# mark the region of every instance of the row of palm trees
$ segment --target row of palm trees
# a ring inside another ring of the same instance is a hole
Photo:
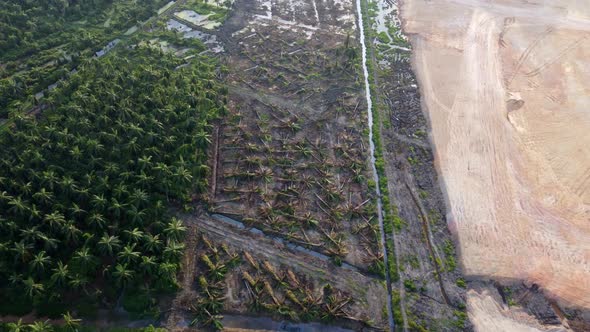
[[[43,320],[38,321],[28,324],[23,323],[22,319],[15,322],[7,323],[5,327],[10,332],[50,332],[55,331],[49,320],[41,321]],[[63,330],[73,332],[78,331],[78,329],[81,325],[82,320],[74,317],[70,312],[67,312],[62,315],[63,325]]]
[[[28,118],[16,119],[14,127],[2,134],[0,156],[0,284],[23,292],[32,299],[72,294],[84,294],[99,280],[122,287],[145,283],[162,288],[173,286],[183,248],[182,239],[185,227],[168,213],[168,202],[172,200],[187,201],[194,192],[206,188],[206,153],[212,121],[224,111],[223,91],[215,79],[214,65],[197,58],[192,65],[176,70],[181,61],[154,49],[141,47],[131,50],[122,50],[99,61],[91,61],[67,82],[55,89],[48,99],[51,106],[39,120]]]
[[[41,320],[26,324],[20,319],[17,321],[0,325],[0,330],[10,332],[52,332],[56,331],[77,332],[81,330],[81,326],[82,320],[73,316],[70,312],[67,312],[61,316],[62,323],[58,327],[54,325],[48,320]],[[140,332],[162,332],[164,329],[153,327],[151,324],[150,327],[133,329],[133,331]]]

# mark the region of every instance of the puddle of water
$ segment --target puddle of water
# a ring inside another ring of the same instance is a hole
[[[223,45],[217,40],[217,36],[200,31],[192,28],[184,24],[173,19],[167,20],[167,29],[177,31],[183,34],[183,38],[196,38],[202,41],[208,47],[211,52],[216,53],[220,53],[224,51]]]
[[[209,17],[213,14],[209,14],[203,15],[191,10],[182,10],[184,11],[177,12],[173,15],[180,19],[188,22],[197,26],[202,27],[208,29],[213,29],[218,27],[222,24],[220,22],[214,21],[209,20]]]
[[[249,231],[253,234],[257,235],[261,235],[264,236],[264,234],[262,230],[255,228],[251,228]],[[282,239],[280,242],[282,243]]]
[[[170,30],[175,30],[182,33],[190,31],[192,31],[192,29],[186,25],[179,22],[173,19],[169,19],[166,24],[167,24],[167,29]]]
[[[377,3],[377,15],[375,19],[376,25],[375,29],[378,33],[385,32],[390,38],[393,37],[389,35],[387,24],[386,25],[387,20],[392,20],[391,13],[397,8],[394,6],[385,4],[385,1],[379,0]]]
[[[174,5],[175,1],[171,1],[164,6],[160,8],[157,12],[158,15],[160,15],[167,10],[172,6]]]
[[[245,225],[244,224],[240,222],[230,218],[223,215],[217,214],[213,214],[210,216],[218,220],[229,224],[239,229],[245,229]]]

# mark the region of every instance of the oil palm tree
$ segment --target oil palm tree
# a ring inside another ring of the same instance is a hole
[[[22,281],[24,286],[25,293],[29,298],[33,298],[38,295],[42,294],[44,292],[45,288],[43,284],[36,281],[31,277],[28,277],[28,278]]]
[[[142,256],[140,266],[145,275],[149,276],[153,274],[157,271],[157,266],[158,266],[156,258],[152,256]]]
[[[24,325],[21,318],[16,322],[9,323],[7,324],[8,330],[8,332],[23,332],[28,331],[28,326]]]
[[[32,244],[26,243],[22,240],[19,242],[14,242],[12,247],[12,251],[15,252],[16,258],[17,258],[23,263],[27,262],[29,259],[31,255],[30,251],[34,248]]]
[[[121,245],[121,241],[119,240],[118,236],[113,235],[109,235],[105,233],[98,242],[97,245],[99,252],[106,256],[113,256],[114,252],[115,252],[119,249]]]
[[[121,203],[117,198],[113,197],[112,197],[109,205],[108,211],[113,214],[116,218],[120,218],[122,214],[122,213],[127,206],[127,204]]]
[[[186,199],[196,187],[204,190],[208,173],[206,148],[211,140],[211,120],[217,117],[224,108],[223,93],[212,78],[214,66],[192,66],[176,71],[177,61],[173,57],[139,48],[125,51],[142,61],[125,62],[126,56],[111,59],[118,73],[109,73],[102,61],[88,62],[72,80],[66,80],[54,91],[48,116],[37,119],[21,117],[0,138],[0,174],[0,264],[15,286],[27,284],[27,292],[34,297],[41,293],[51,294],[68,286],[76,293],[94,281],[99,264],[103,270],[118,271],[121,280],[128,280],[129,270],[135,279],[145,275],[145,283],[157,282],[164,286],[174,285],[182,248],[181,240],[186,229],[179,220],[167,218],[168,207],[166,203],[171,199]],[[100,261],[94,254],[101,254]]]
[[[51,258],[47,255],[45,251],[42,251],[33,256],[33,257],[29,263],[30,266],[33,271],[39,275],[42,275],[50,264],[51,262]]]
[[[143,247],[146,252],[157,253],[162,247],[162,241],[159,234],[153,235],[149,233],[145,233],[147,234],[144,237],[144,243]]]
[[[76,290],[85,290],[90,281],[86,276],[82,274],[76,273],[71,276],[68,284]]]
[[[69,269],[67,264],[64,264],[60,261],[58,261],[57,266],[51,271],[53,272],[50,279],[52,284],[55,285],[62,287],[66,285],[67,282],[70,274]]]
[[[169,242],[164,249],[164,250],[163,254],[166,259],[170,261],[175,261],[179,260],[182,255],[185,246],[181,243],[179,243],[175,241],[169,241]]]
[[[49,205],[53,202],[54,198],[54,194],[52,192],[48,190],[44,187],[42,187],[39,191],[34,194],[33,193],[33,198],[38,202],[42,204]]]
[[[23,200],[21,196],[17,196],[19,197],[14,197],[7,203],[10,207],[7,212],[11,212],[14,216],[21,217],[25,216],[30,209],[27,202]]]
[[[74,244],[78,243],[80,239],[82,236],[82,231],[76,227],[76,226],[73,222],[69,221],[62,227],[61,232],[64,236],[67,243]]]
[[[87,247],[82,247],[74,253],[72,260],[79,266],[82,271],[86,272],[91,270],[94,266],[96,262],[96,258],[92,255],[89,248]]]
[[[64,323],[64,325],[68,331],[75,332],[77,332],[79,327],[80,327],[82,320],[80,319],[75,318],[71,315],[69,311],[62,315],[62,316]]]
[[[176,218],[172,218],[165,228],[164,232],[169,240],[180,241],[182,237],[186,231],[186,227],[182,225],[182,221]]]
[[[118,253],[117,257],[122,261],[127,264],[132,264],[139,260],[141,255],[139,251],[134,251],[136,246],[135,242],[134,244],[128,244],[124,246],[122,250]]]
[[[136,227],[131,230],[124,230],[123,232],[129,240],[130,241],[136,243],[140,241],[144,236],[144,232],[143,232]]]
[[[134,276],[134,271],[129,269],[128,268],[127,264],[117,264],[114,269],[112,273],[114,278],[116,282],[119,287],[123,287],[133,280]]]
[[[97,230],[101,230],[105,228],[107,220],[106,219],[102,214],[96,211],[92,211],[86,219],[88,224],[94,229]]]
[[[64,215],[59,212],[55,211],[45,215],[43,219],[51,228],[61,228],[66,222]]]

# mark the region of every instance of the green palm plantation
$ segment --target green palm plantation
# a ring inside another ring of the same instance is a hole
[[[38,303],[51,299],[61,298],[62,302],[91,293],[105,285],[117,285],[118,290],[147,286],[168,289],[175,286],[175,278],[183,248],[182,240],[186,227],[169,213],[169,203],[185,203],[197,189],[206,187],[206,151],[213,120],[217,119],[225,109],[223,96],[211,101],[220,89],[216,82],[212,66],[203,59],[195,59],[190,66],[179,67],[183,61],[155,49],[138,47],[119,51],[115,55],[89,62],[68,80],[57,87],[47,99],[53,102],[40,119],[17,117],[13,127],[0,135],[0,169],[0,286],[0,294],[25,294],[30,303]]]

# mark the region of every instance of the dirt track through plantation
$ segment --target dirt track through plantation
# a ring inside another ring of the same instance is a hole
[[[328,281],[339,287],[347,287],[353,282],[360,282],[365,285],[380,282],[378,278],[369,276],[341,267],[337,267],[330,263],[319,259],[315,259],[312,255],[303,255],[299,253],[293,253],[286,247],[278,244],[274,241],[261,235],[256,235],[246,230],[239,230],[206,216],[194,217],[186,216],[184,219],[190,224],[194,224],[200,230],[204,232],[213,238],[225,241],[233,246],[247,250],[257,257],[264,257],[268,260],[289,266],[306,274],[318,279]]]
[[[423,96],[423,104],[430,119],[431,136],[449,207],[449,226],[458,236],[462,262],[467,276],[492,277],[499,280],[522,280],[539,285],[548,294],[570,305],[590,309],[590,157],[590,113],[587,107],[590,101],[589,73],[590,33],[589,7],[583,1],[453,0],[406,0],[401,7],[405,31],[411,35],[415,53],[413,59]],[[484,311],[473,307],[470,313],[476,321]]]

